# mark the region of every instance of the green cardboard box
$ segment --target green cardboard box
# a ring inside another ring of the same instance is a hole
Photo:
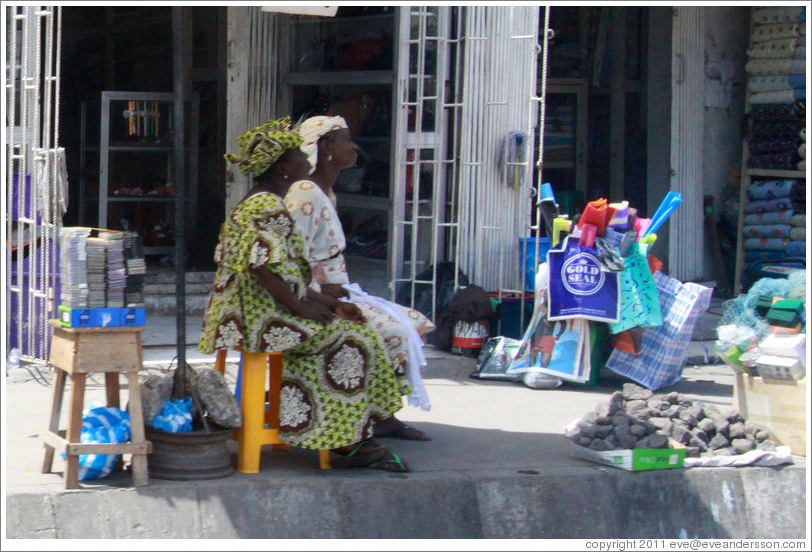
[[[772,308],[773,300],[772,296],[765,296],[761,295],[763,296],[758,296],[756,304],[755,309],[759,316],[766,317],[768,311]]]
[[[627,449],[608,451],[596,451],[583,447],[571,442],[571,456],[630,471],[638,471],[683,468],[686,450],[682,448],[654,449]]]
[[[58,318],[62,326],[69,327],[90,327],[94,326],[94,309],[88,308],[71,308],[60,305],[58,307]]]

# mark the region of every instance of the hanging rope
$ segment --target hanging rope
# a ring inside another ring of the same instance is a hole
[[[544,132],[546,109],[546,92],[548,72],[548,50],[549,42],[554,36],[554,31],[549,28],[550,6],[545,7],[544,24],[541,49],[542,56],[541,87],[539,99],[540,104],[539,117],[539,140],[538,155],[536,163],[538,169],[538,173],[536,190],[540,189],[543,179]],[[537,221],[541,219],[541,212],[537,208]],[[538,224],[535,229],[538,231]]]

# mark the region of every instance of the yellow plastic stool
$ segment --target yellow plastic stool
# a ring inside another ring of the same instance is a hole
[[[242,473],[259,473],[261,446],[269,444],[276,449],[289,450],[291,446],[279,440],[279,431],[280,417],[279,410],[283,356],[281,352],[261,353],[241,352],[242,358],[240,400],[243,423],[241,428],[235,430],[235,438],[238,444],[238,471]],[[215,369],[224,374],[227,350],[222,349],[217,351]],[[319,450],[321,469],[331,469],[330,450]],[[268,399],[269,408],[265,408],[266,398],[265,394],[266,368],[269,380]]]

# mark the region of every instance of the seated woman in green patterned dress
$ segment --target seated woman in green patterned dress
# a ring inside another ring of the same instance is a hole
[[[403,461],[390,450],[371,439],[375,421],[388,418],[402,407],[402,396],[411,392],[404,372],[392,364],[379,334],[363,326],[363,317],[356,306],[310,289],[311,271],[303,250],[303,243],[282,200],[291,183],[306,177],[310,168],[306,155],[298,148],[302,141],[297,129],[291,127],[289,117],[268,122],[238,137],[239,154],[226,155],[226,159],[254,178],[254,186],[233,209],[222,226],[214,257],[218,268],[205,314],[199,349],[209,355],[217,350],[239,348],[246,352],[284,351],[280,412],[280,440],[307,449],[327,449],[346,458],[346,464],[395,471],[410,471]]]

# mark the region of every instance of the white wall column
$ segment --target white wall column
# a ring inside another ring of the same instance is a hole
[[[673,27],[672,74],[671,141],[671,190],[682,193],[683,203],[672,215],[666,224],[670,226],[670,236],[668,258],[668,271],[670,275],[684,281],[701,279],[703,272],[704,230],[703,217],[704,111],[704,61],[703,38],[705,34],[703,7],[679,6],[674,8]],[[658,204],[662,197],[651,198]]]
[[[247,111],[250,50],[249,19],[249,9],[245,7],[227,7],[227,102],[226,109],[227,117],[225,147],[226,153],[237,153],[236,138],[247,130],[248,109]],[[226,178],[226,214],[230,211],[249,189],[249,178],[244,175],[234,166],[227,162],[225,170]]]

